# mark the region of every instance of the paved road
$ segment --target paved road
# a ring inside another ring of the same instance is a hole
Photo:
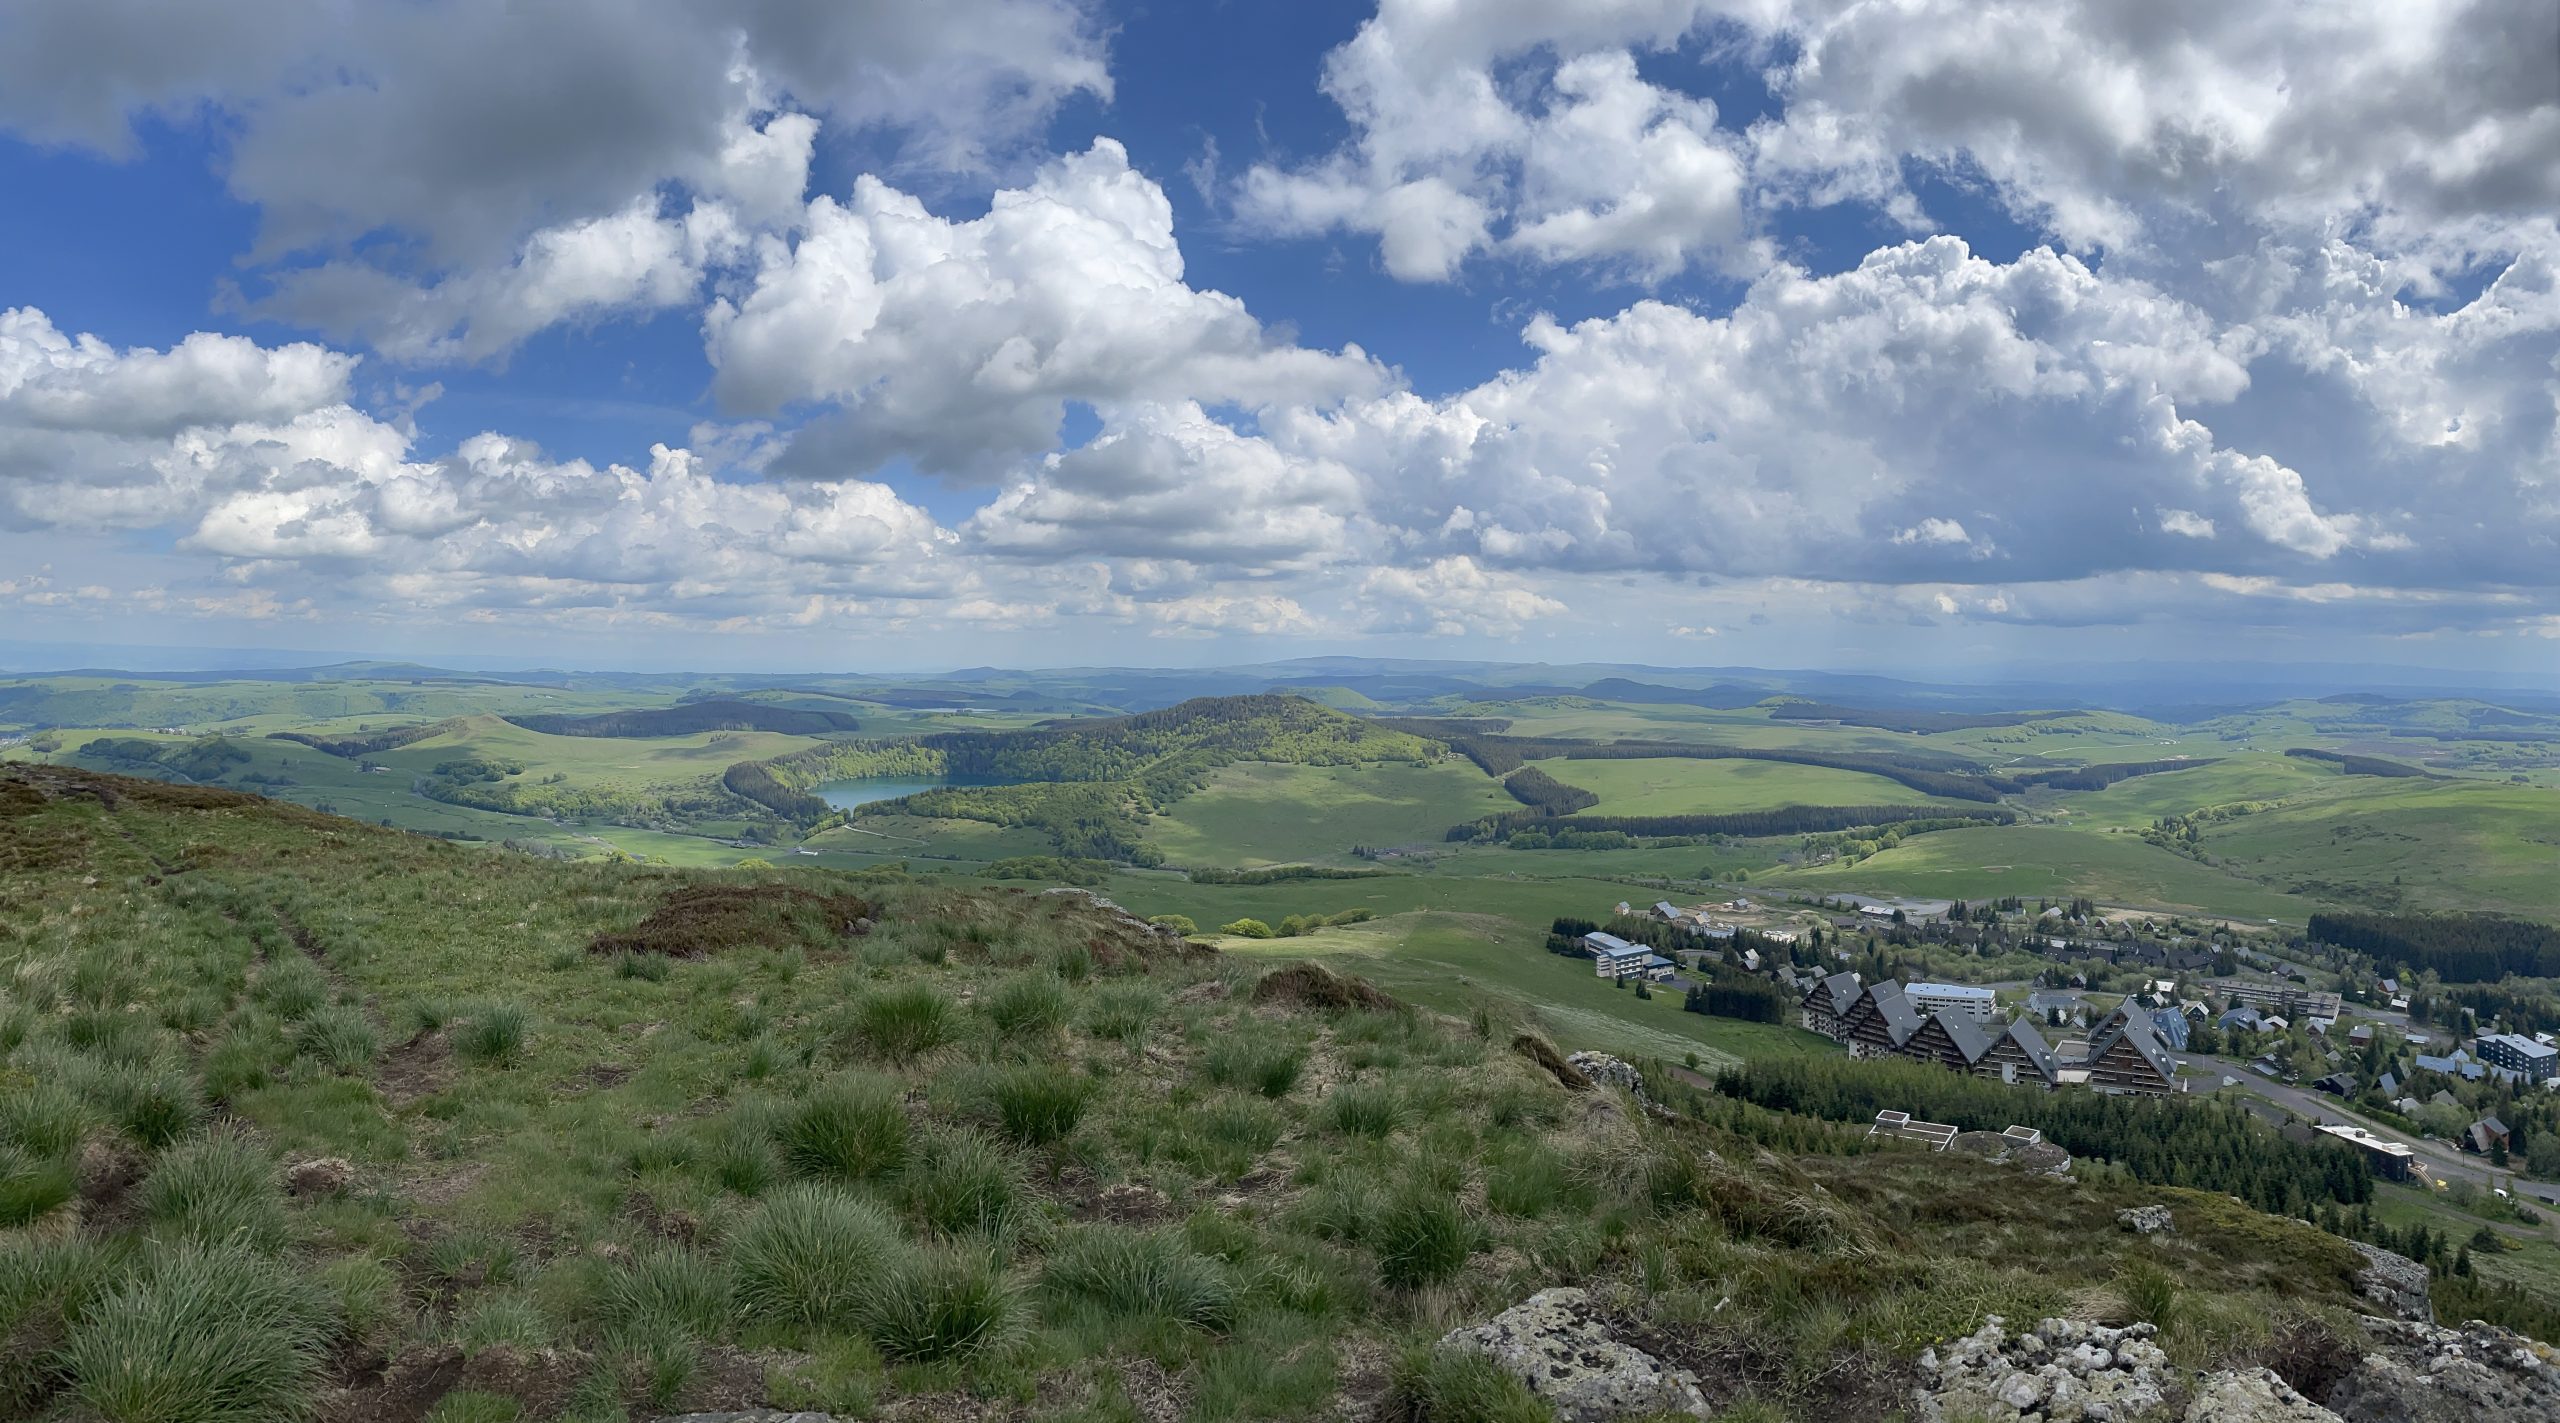
[[[2508,1184],[2508,1173],[2500,1172],[2480,1158],[2426,1138],[2414,1137],[2341,1109],[2338,1099],[2264,1076],[2241,1062],[2194,1052],[2183,1056],[2189,1064],[2237,1079],[2231,1090],[2262,1098],[2313,1122],[2359,1124],[2384,1139],[2408,1145],[2437,1179],[2466,1179],[2483,1188]],[[2512,1185],[2550,1204],[2560,1204],[2560,1186],[2516,1180]]]

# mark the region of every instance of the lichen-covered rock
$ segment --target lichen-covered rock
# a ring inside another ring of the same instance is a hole
[[[2429,1293],[2429,1274],[2425,1266],[2400,1255],[2361,1241],[2349,1241],[2352,1246],[2367,1258],[2368,1264],[2355,1276],[2355,1285],[2361,1296],[2381,1309],[2389,1318],[2433,1324],[2435,1317]]]
[[[1454,1330],[1440,1341],[1439,1348],[1479,1352],[1550,1404],[1564,1423],[1596,1423],[1633,1416],[1684,1413],[1703,1418],[1709,1411],[1694,1374],[1672,1367],[1615,1337],[1580,1289],[1559,1288],[1542,1291],[1484,1324]]]
[[[2560,1351],[2479,1320],[2456,1329],[2412,1320],[2365,1320],[2371,1346],[2355,1370],[2327,1391],[2326,1404],[2349,1423],[2545,1423],[2560,1418]]]
[[[2032,1419],[2047,1423],[2112,1423],[2144,1417],[2167,1405],[2175,1373],[2152,1338],[2156,1331],[2145,1323],[2118,1329],[2071,1320],[2047,1319],[2013,1338],[1999,1316],[1992,1316],[1981,1329],[1941,1350],[1924,1352],[1914,1396],[1918,1417],[1933,1423],[1954,1419],[1978,1419],[2001,1423]]]
[[[2173,1214],[2167,1206],[2150,1205],[2124,1209],[2117,1212],[2116,1219],[2121,1228],[2145,1236],[2171,1231],[2173,1227]]]
[[[2271,1370],[2263,1369],[2222,1371],[2206,1375],[2194,1386],[2183,1423],[2339,1423],[2338,1415],[2306,1398]]]
[[[1587,1051],[1572,1053],[1566,1060],[1568,1064],[1593,1082],[1627,1091],[1640,1102],[1651,1103],[1642,1075],[1632,1064],[1611,1055]]]
[[[734,1412],[696,1413],[664,1416],[656,1419],[652,1423],[840,1423],[836,1415],[813,1412],[786,1412],[760,1409]]]

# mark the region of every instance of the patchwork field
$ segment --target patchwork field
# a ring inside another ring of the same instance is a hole
[[[2302,801],[2209,828],[2201,839],[2205,852],[2267,882],[2342,901],[2393,904],[2412,908],[2477,909],[2546,917],[2560,915],[2560,789],[2481,782],[2429,782],[2355,777],[2336,795]]]

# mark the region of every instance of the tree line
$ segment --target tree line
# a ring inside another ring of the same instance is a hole
[[[2354,1205],[2372,1198],[2373,1172],[2353,1147],[2330,1142],[2298,1143],[2286,1139],[2235,1103],[2022,1087],[1953,1072],[1928,1063],[1825,1057],[1751,1060],[1725,1070],[1718,1076],[1718,1090],[1761,1106],[1846,1122],[1871,1121],[1878,1110],[1904,1110],[1917,1119],[1952,1124],[1963,1130],[2000,1131],[2011,1125],[2032,1126],[2072,1155],[2112,1160],[2146,1183],[2217,1191],[2239,1197],[2261,1210],[2303,1218],[2320,1204]]]
[[[1533,811],[1505,812],[1450,827],[1443,838],[1448,841],[1504,841],[1519,831],[1616,831],[1635,836],[1766,836],[1831,832],[1924,822],[1935,828],[2015,823],[2016,813],[2003,807],[1955,812],[1944,806],[1797,806],[1754,811],[1653,816],[1545,816]]]
[[[2290,757],[2338,765],[2345,774],[2393,778],[2437,778],[2435,774],[2417,766],[2385,758],[2311,748],[2290,748],[2284,754]]]
[[[2560,977],[2560,926],[2479,913],[2411,915],[2356,911],[2319,911],[2309,917],[2308,932],[2310,939],[2368,956],[2377,966],[2395,964],[2417,973],[2431,971],[2446,983],[2493,983],[2505,977]]]

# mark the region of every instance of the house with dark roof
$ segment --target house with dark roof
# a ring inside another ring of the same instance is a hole
[[[1930,1015],[1902,1048],[1902,1055],[1933,1062],[1957,1072],[1970,1073],[1989,1049],[1990,1043],[1986,1035],[1963,1014],[1943,1012]]]
[[[2378,1076],[2376,1085],[2385,1097],[2396,1097],[2400,1090],[2400,1080],[2395,1072],[2385,1071]]]
[[[2216,1021],[2218,1026],[2227,1031],[2257,1031],[2261,1026],[2262,1020],[2256,1008],[2243,1005],[2226,1010]]]
[[[2316,1090],[2343,1098],[2355,1095],[2357,1085],[2352,1075],[2342,1072],[2327,1075],[2314,1080],[2312,1084]]]
[[[2021,1019],[2013,1021],[1991,1041],[1987,1049],[1973,1064],[1975,1074],[2011,1083],[2035,1083],[2051,1088],[2058,1082],[2059,1061],[2029,1021]]]
[[[2174,1090],[2176,1066],[2157,1037],[2149,1015],[2137,1009],[2112,1013],[2092,1040],[2081,1066],[2086,1069],[2088,1086],[2103,1093],[2164,1095]]]
[[[1843,1020],[1862,995],[1858,974],[1843,971],[1822,979],[1805,995],[1801,1005],[1801,1024],[1805,1029],[1842,1042],[1846,1041]]]
[[[2056,1023],[2055,1014],[2060,1013],[2060,1024],[2070,1026],[2086,1025],[2087,1015],[2086,1002],[2076,994],[2051,990],[2039,990],[2029,993],[2026,1002],[2026,1011],[2038,1021],[2050,1025]]]
[[[1843,1038],[1852,1057],[1877,1057],[1897,1054],[1923,1024],[1919,1013],[1910,1005],[1899,982],[1887,980],[1870,987],[1842,1018]]]
[[[2495,1116],[2485,1116],[2471,1125],[2464,1134],[2464,1143],[2469,1149],[2485,1155],[2498,1148],[2508,1148],[2511,1143],[2509,1128]]]

